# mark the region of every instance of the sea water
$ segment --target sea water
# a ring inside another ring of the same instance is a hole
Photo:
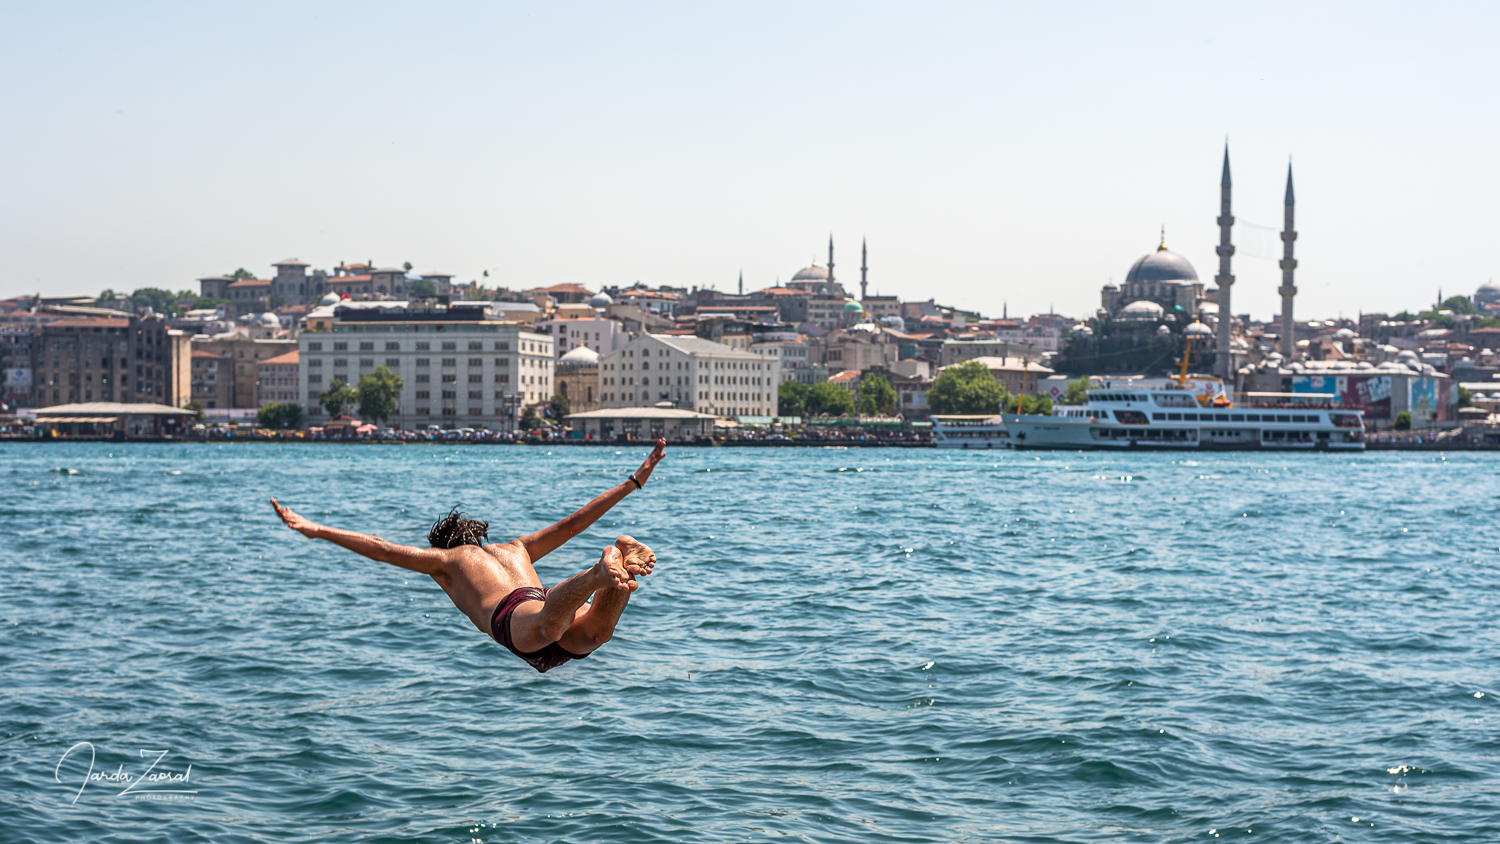
[[[1500,643],[1497,639],[1500,456],[1485,454],[1097,454],[863,449],[672,448],[649,484],[537,567],[545,584],[582,570],[617,534],[630,533],[655,548],[660,563],[631,601],[613,641],[588,658],[541,676],[474,629],[429,579],[287,531],[265,501],[272,495],[313,520],[420,546],[433,519],[460,504],[502,541],[547,525],[626,477],[646,449],[232,444],[0,444],[0,677],[0,841],[142,841],[853,841],[1474,841],[1500,838]]]

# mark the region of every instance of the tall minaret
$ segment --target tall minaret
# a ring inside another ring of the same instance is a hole
[[[862,258],[860,287],[861,291],[861,302],[867,298],[867,245],[866,241],[862,240]]]
[[[1231,178],[1228,151],[1226,141],[1221,180],[1221,212],[1217,221],[1220,228],[1220,242],[1216,250],[1219,257],[1219,271],[1215,279],[1218,289],[1219,319],[1217,329],[1217,345],[1216,368],[1220,377],[1227,383],[1232,381],[1234,375],[1231,348],[1231,328],[1233,317],[1231,302],[1231,289],[1235,279],[1231,272],[1231,257],[1236,250],[1231,241],[1231,231],[1234,221],[1231,211]]]
[[[830,233],[828,267],[828,278],[830,290],[835,280],[834,271],[834,245],[832,236]]]
[[[1284,245],[1284,256],[1280,262],[1283,278],[1279,292],[1282,298],[1281,329],[1281,353],[1287,361],[1295,360],[1296,352],[1293,304],[1297,289],[1294,285],[1294,271],[1298,262],[1293,258],[1294,249],[1293,245],[1297,237],[1294,227],[1294,210],[1295,204],[1291,165],[1289,161],[1287,182],[1284,203],[1284,230],[1281,235]]]
[[[738,289],[738,295],[742,296],[744,295],[743,286],[743,271],[741,270],[739,274]]]

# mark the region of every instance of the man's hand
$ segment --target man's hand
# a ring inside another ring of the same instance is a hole
[[[315,538],[314,533],[319,526],[302,517],[286,507],[279,504],[275,499],[271,497],[270,502],[278,515],[288,527],[309,538]]]
[[[645,485],[655,467],[663,459],[666,442],[662,437],[656,443],[654,449],[632,476],[641,487]]]

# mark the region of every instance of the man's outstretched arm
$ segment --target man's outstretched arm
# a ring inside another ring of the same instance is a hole
[[[598,496],[563,520],[514,541],[524,547],[530,559],[534,562],[562,545],[585,530],[631,492],[644,486],[656,466],[664,456],[665,440],[659,439],[651,453],[641,465],[626,481]]]
[[[441,562],[445,559],[444,552],[437,549],[425,549],[394,544],[374,536],[325,526],[314,523],[295,513],[272,498],[270,503],[287,526],[309,538],[326,540],[371,559],[396,565],[411,570],[430,575],[437,571]]]

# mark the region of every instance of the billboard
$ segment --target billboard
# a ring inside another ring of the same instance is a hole
[[[1387,419],[1392,418],[1392,378],[1388,375],[1298,375],[1292,377],[1292,393],[1332,394],[1336,402],[1346,407],[1356,407],[1363,410],[1366,420]]]

